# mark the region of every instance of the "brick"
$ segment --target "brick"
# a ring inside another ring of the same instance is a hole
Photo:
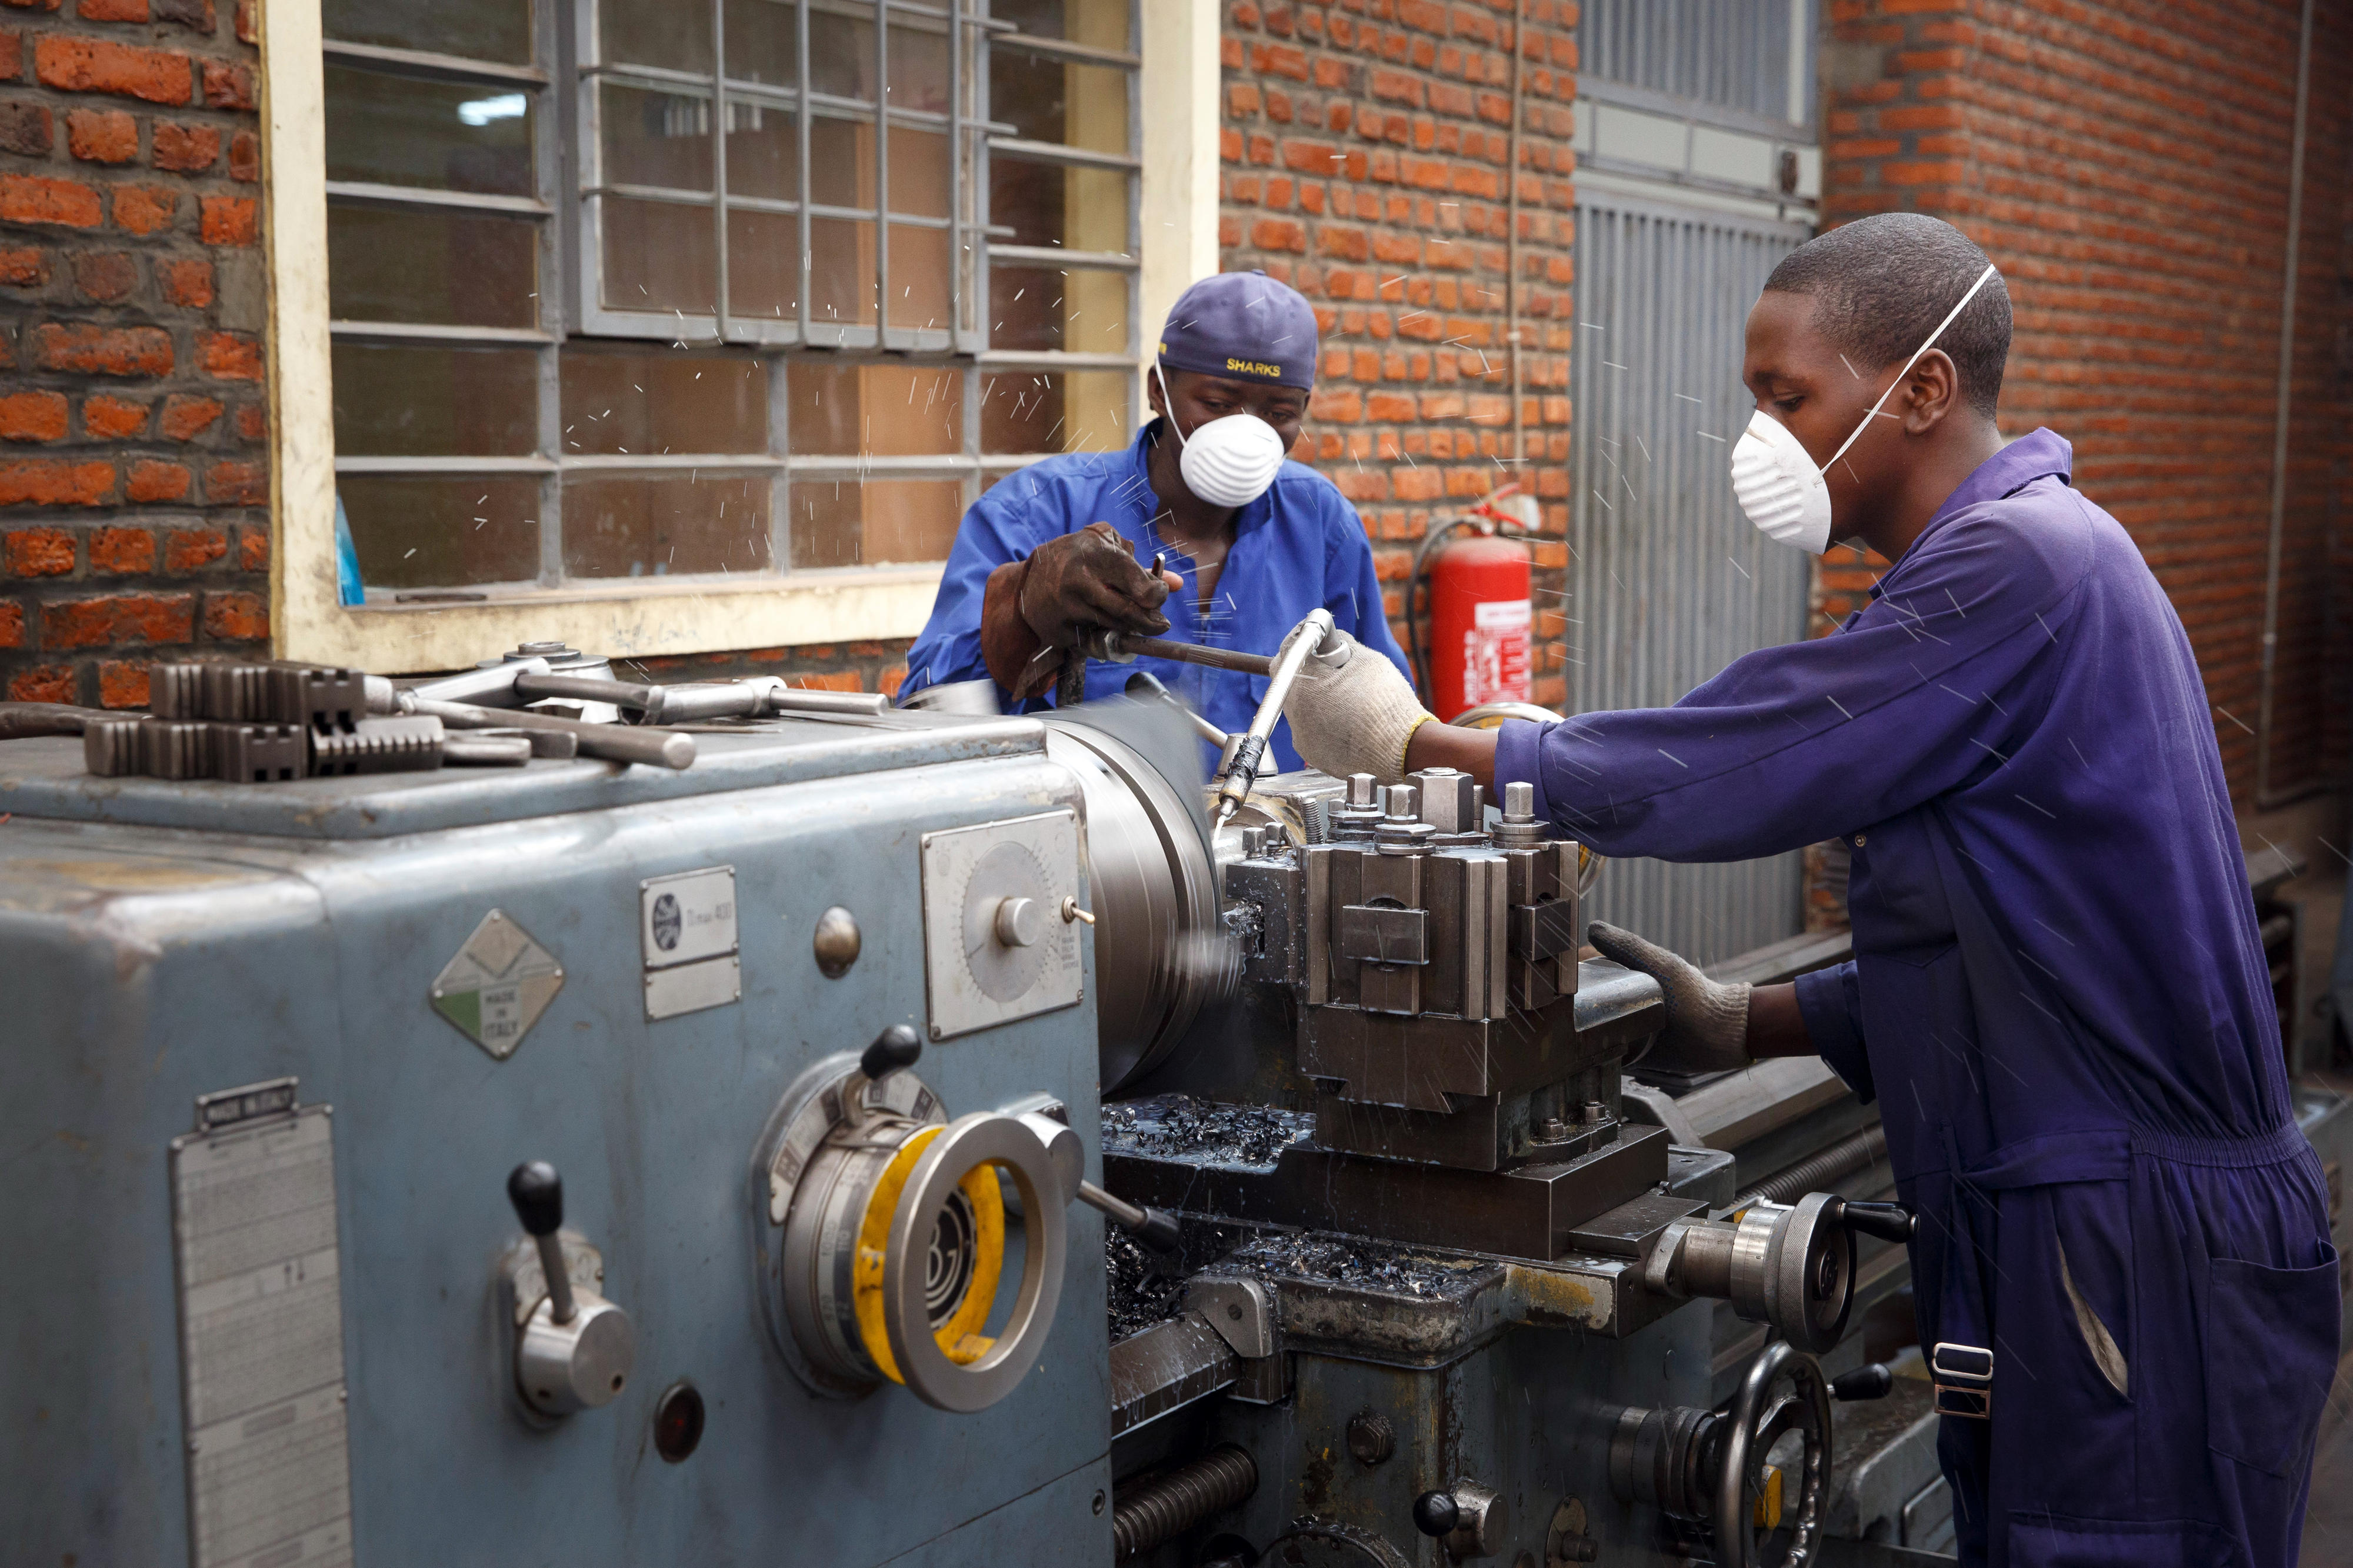
[[[135,161],[140,151],[137,121],[127,111],[79,109],[70,111],[67,118],[69,149],[75,158],[90,162],[119,164]]]
[[[855,692],[862,689],[860,677],[854,670],[829,674],[809,674],[799,677],[794,684],[804,689]]]
[[[153,19],[162,23],[174,23],[193,31],[210,36],[217,29],[213,0],[153,0]]]
[[[125,185],[114,188],[112,205],[114,221],[119,227],[143,237],[170,227],[176,215],[177,195],[169,189]]]
[[[173,367],[173,346],[168,333],[153,327],[109,327],[88,323],[47,323],[35,326],[26,336],[34,364],[46,370],[130,377],[168,374]]]
[[[263,363],[260,344],[256,338],[234,333],[209,331],[197,334],[198,363],[205,374],[217,379],[258,381],[263,377]]]
[[[228,157],[228,172],[233,179],[244,183],[255,183],[260,179],[260,164],[258,138],[250,132],[238,132],[231,140]]]
[[[185,54],[141,47],[100,38],[49,34],[37,38],[35,51],[36,74],[41,84],[65,91],[106,93],[165,105],[185,104],[192,100],[195,79],[189,58]],[[249,100],[237,107],[252,108]]]
[[[0,649],[21,648],[25,646],[26,621],[23,606],[17,603],[0,601]]]
[[[212,398],[175,394],[165,399],[159,423],[160,432],[170,439],[183,442],[194,439],[211,426],[223,413],[223,404]]]
[[[70,574],[76,564],[75,537],[65,530],[43,528],[13,531],[0,537],[0,567],[8,576],[26,578]]]
[[[153,570],[155,545],[153,535],[143,529],[111,527],[94,531],[89,540],[90,565],[93,574],[111,575],[143,574]]]
[[[258,203],[252,198],[206,195],[200,198],[201,216],[200,236],[206,244],[241,246],[254,244],[258,237]]]
[[[62,439],[66,434],[67,412],[65,395],[52,391],[27,391],[0,395],[0,439],[22,442],[47,443]]]
[[[53,651],[73,648],[185,643],[192,639],[194,603],[192,595],[132,595],[54,602],[42,606],[42,647]]]
[[[153,163],[157,169],[183,173],[199,173],[210,170],[220,156],[220,132],[208,127],[185,125],[158,120],[153,132]]]
[[[215,108],[251,110],[256,107],[253,71],[246,65],[209,59],[203,62],[202,71],[205,102]]]
[[[0,247],[0,284],[20,288],[38,288],[47,280],[47,269],[43,253],[35,247]]]
[[[7,694],[13,700],[64,703],[75,703],[78,700],[76,672],[70,666],[34,666],[11,677]]]
[[[201,310],[210,305],[214,297],[213,264],[202,258],[157,258],[153,264],[158,286],[165,300],[174,305]]]
[[[1254,221],[1250,227],[1250,244],[1258,249],[1300,252],[1306,248],[1305,230],[1298,221],[1288,219],[1263,218]]]
[[[133,503],[149,503],[181,500],[188,494],[194,480],[189,470],[182,465],[150,459],[140,459],[132,464],[125,479],[125,498]]]
[[[267,439],[268,430],[266,410],[259,404],[248,404],[238,407],[233,419],[237,437],[247,441],[258,443]]]
[[[241,571],[251,573],[264,573],[269,568],[270,537],[263,528],[248,527],[239,535],[238,566]]]
[[[0,461],[0,505],[103,505],[111,500],[115,476],[111,464],[102,462],[29,461]]]
[[[31,157],[47,156],[53,143],[53,122],[50,110],[45,106],[28,102],[16,101],[0,104],[0,150]]]
[[[146,707],[150,700],[150,666],[142,661],[104,660],[99,666],[100,705],[109,709],[135,709]]]
[[[149,416],[149,406],[103,395],[88,397],[83,405],[82,424],[85,434],[93,439],[118,440],[139,435],[144,430]]]
[[[227,557],[228,546],[225,531],[212,528],[174,530],[166,536],[165,570],[175,574],[197,572]]]
[[[222,460],[212,465],[206,475],[206,492],[208,502],[216,505],[263,506],[269,502],[269,476],[266,465],[258,461]]]
[[[0,80],[14,81],[22,76],[22,36],[13,30],[0,29]]]
[[[77,12],[85,20],[106,22],[147,22],[150,18],[147,0],[78,0]]]
[[[0,221],[19,224],[91,227],[100,223],[103,212],[98,191],[77,181],[41,176],[9,174],[0,175]]]
[[[129,298],[139,283],[136,259],[121,252],[84,252],[70,258],[76,289],[83,299],[98,303],[119,303]]]

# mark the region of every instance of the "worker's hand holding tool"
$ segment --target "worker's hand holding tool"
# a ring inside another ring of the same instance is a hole
[[[1171,625],[1160,610],[1179,578],[1148,571],[1134,559],[1132,544],[1107,523],[1099,521],[1041,543],[1025,560],[1002,565],[990,576],[985,592],[981,630],[983,657],[993,677],[1021,699],[1051,685],[1062,661],[1059,652],[1074,647],[1082,629],[1097,626],[1144,635],[1159,635]]]
[[[1736,1070],[1752,1065],[1746,1041],[1751,985],[1746,983],[1722,984],[1712,980],[1685,959],[1620,928],[1597,921],[1588,927],[1588,939],[1603,956],[1657,979],[1663,994],[1668,1023],[1651,1050],[1638,1060],[1646,1068],[1689,1073]]]
[[[1334,634],[1337,647],[1309,656],[1284,705],[1293,746],[1307,765],[1338,779],[1366,772],[1384,784],[1403,779],[1406,747],[1416,729],[1435,718],[1423,708],[1410,685],[1389,659],[1363,649],[1345,632]]]

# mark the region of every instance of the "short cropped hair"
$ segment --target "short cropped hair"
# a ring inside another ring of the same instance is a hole
[[[1764,289],[1811,296],[1815,301],[1812,321],[1847,357],[1873,371],[1902,363],[1919,349],[1989,264],[1987,256],[1957,228],[1935,217],[1915,213],[1888,213],[1861,218],[1820,235],[1786,256],[1770,274]],[[1970,407],[1989,418],[1996,413],[2012,330],[2011,304],[2002,278],[1996,273],[1939,338],[1936,346],[1949,355],[1958,373],[1961,394]]]

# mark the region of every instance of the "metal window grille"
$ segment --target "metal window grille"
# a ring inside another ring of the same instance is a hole
[[[1123,444],[1134,426],[1138,249],[1137,0],[952,0],[946,5],[846,0],[508,0],[504,5],[372,7],[360,0],[326,0],[327,131],[339,503],[348,510],[373,597],[499,596],[630,576],[769,574],[943,559],[963,509],[995,479],[1055,451]],[[993,79],[1019,89],[1001,117],[989,110]]]

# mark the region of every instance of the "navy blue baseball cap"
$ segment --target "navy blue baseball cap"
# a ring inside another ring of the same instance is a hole
[[[1220,273],[1198,280],[1181,295],[1170,312],[1158,344],[1162,367],[1312,390],[1318,355],[1318,328],[1313,307],[1299,291],[1256,270],[1243,273]]]

